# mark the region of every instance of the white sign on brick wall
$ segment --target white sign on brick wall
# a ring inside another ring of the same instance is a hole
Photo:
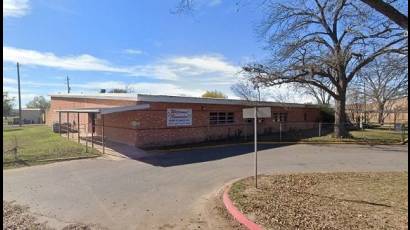
[[[271,107],[258,107],[257,110],[257,117],[260,118],[267,118],[271,117]],[[244,108],[243,111],[243,118],[254,118],[255,109],[253,108]]]
[[[192,125],[192,109],[167,109],[167,126],[188,126]]]

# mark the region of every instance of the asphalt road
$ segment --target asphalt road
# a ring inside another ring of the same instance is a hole
[[[30,210],[42,220],[47,220],[51,226],[60,227],[70,223],[96,223],[111,229],[192,229],[196,228],[207,229],[207,220],[201,212],[207,197],[226,183],[236,178],[250,176],[254,173],[252,146],[239,145],[235,146],[174,152],[158,156],[144,158],[140,161],[129,159],[120,160],[92,159],[71,161],[3,171],[3,199],[9,201],[15,200],[19,204],[30,206]],[[408,171],[408,146],[375,146],[371,147],[362,145],[306,145],[300,144],[285,146],[260,146],[266,150],[259,151],[259,173],[315,172],[344,171]]]

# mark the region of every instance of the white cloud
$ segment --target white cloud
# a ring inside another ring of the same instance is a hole
[[[3,0],[3,17],[19,17],[23,16],[27,14],[29,10],[29,5],[28,0]]]
[[[83,84],[71,84],[71,87],[74,88],[86,89],[91,90],[106,89],[121,88],[125,88],[126,86],[127,85],[123,82],[117,81],[102,81],[100,82],[87,82]]]
[[[230,90],[230,86],[237,81],[240,74],[241,67],[231,63],[221,55],[217,54],[208,54],[189,56],[174,56],[162,58],[147,64],[141,65],[117,66],[106,60],[98,58],[88,54],[83,54],[75,56],[59,56],[50,52],[42,52],[34,50],[14,48],[15,47],[3,47],[3,60],[6,62],[20,62],[23,66],[28,65],[48,67],[60,69],[82,71],[111,72],[131,76],[149,78],[163,81],[160,83],[139,83],[138,88],[154,93],[167,94],[183,94],[193,96],[198,96],[206,90],[218,90],[223,92],[232,98],[233,94]],[[87,84],[72,85],[73,88],[89,90],[94,90],[102,88],[125,88],[125,83],[114,81],[104,82],[91,82]],[[50,87],[56,89],[63,89],[64,85],[59,83],[40,82],[37,80],[32,82],[31,87]]]
[[[128,87],[135,91],[135,93],[145,94],[164,95],[172,95],[176,96],[180,95],[195,96],[200,96],[206,90],[199,89],[185,88],[181,85],[169,83],[147,82],[132,83],[128,84],[124,82],[118,81],[106,81],[102,82],[88,82],[84,84],[72,84],[72,88],[76,89],[78,91],[90,91],[95,92],[99,89],[108,89],[106,90],[117,88],[123,89]]]
[[[163,59],[151,64],[140,66],[135,66],[130,69],[130,74],[136,76],[152,76],[158,79],[174,81],[188,81],[192,80],[199,84],[203,83],[214,84],[231,84],[239,74],[241,68],[228,62],[222,55],[200,55],[196,56],[177,56]]]
[[[106,60],[98,58],[88,54],[83,54],[75,56],[58,56],[50,52],[40,52],[35,50],[21,49],[7,46],[3,48],[3,60],[12,63],[18,62],[24,65],[30,65],[50,67],[69,70],[86,71],[114,72],[126,74],[133,76],[141,76],[164,80],[187,80],[187,77],[197,81],[206,82],[208,78],[212,83],[231,82],[236,76],[240,70],[240,67],[230,63],[221,55],[178,56],[161,59],[153,63],[144,65],[126,66],[115,66]]]
[[[125,52],[123,53],[134,55],[138,55],[143,54],[143,51],[142,50],[134,49],[126,49],[122,51]]]
[[[201,96],[204,91],[206,90],[188,88],[182,87],[184,86],[168,83],[150,83],[145,82],[141,83],[137,83],[131,84],[128,86],[131,87],[137,93],[147,94],[162,95],[168,95],[179,96],[183,95],[190,96]]]
[[[193,71],[194,74],[199,74],[209,72],[220,72],[233,75],[240,71],[239,67],[229,64],[222,56],[218,55],[201,55],[203,56],[181,57],[176,57],[169,60],[169,62],[175,64],[179,66],[184,66],[190,68],[186,70]]]
[[[102,59],[99,59],[93,56],[86,54],[75,56],[64,56],[60,57],[50,52],[41,52],[33,50],[21,49],[5,46],[7,47],[3,47],[3,61],[14,62],[18,62],[22,64],[31,65],[52,67],[56,68],[72,70],[93,71],[121,72],[128,72],[124,69],[111,66],[109,62]]]
[[[3,85],[6,84],[17,84],[17,80],[13,78],[3,77]]]

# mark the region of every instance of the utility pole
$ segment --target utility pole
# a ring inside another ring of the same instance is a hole
[[[20,77],[19,68],[19,64],[17,61],[17,69],[18,85],[18,93],[19,109],[19,125],[21,128],[22,124],[22,116],[21,103],[21,99],[20,84]]]
[[[66,79],[67,85],[67,93],[69,94],[71,89],[69,81],[69,77],[67,75]]]

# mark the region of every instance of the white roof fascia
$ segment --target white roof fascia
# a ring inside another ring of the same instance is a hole
[[[140,105],[126,106],[117,107],[105,108],[101,108],[100,111],[101,114],[107,114],[120,112],[133,111],[138,110],[142,110],[150,108],[150,105],[148,104],[138,104]]]
[[[251,107],[256,106],[267,106],[288,107],[311,108],[317,108],[321,105],[309,104],[287,103],[260,101],[262,102],[231,99],[204,98],[194,97],[171,96],[165,95],[158,95],[136,94],[112,94],[106,93],[104,94],[54,94],[49,96],[53,97],[68,98],[79,98],[98,99],[121,100],[131,101],[152,102],[180,103],[208,104],[233,105],[243,105]]]

